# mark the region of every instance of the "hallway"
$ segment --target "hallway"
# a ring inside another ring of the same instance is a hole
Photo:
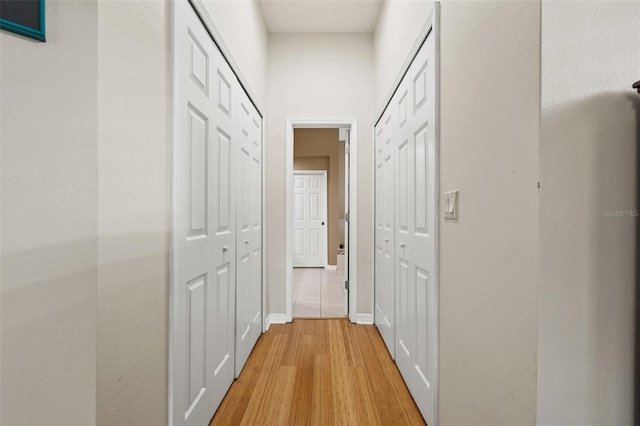
[[[374,326],[356,325],[345,319],[297,320],[290,324],[274,325],[260,338],[239,378],[233,383],[210,425],[368,425],[421,425],[425,424],[381,338]]]

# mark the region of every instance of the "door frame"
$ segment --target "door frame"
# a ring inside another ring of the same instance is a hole
[[[296,174],[301,175],[318,175],[322,176],[323,183],[324,187],[323,189],[324,195],[324,203],[321,210],[324,218],[324,222],[327,224],[324,228],[324,233],[323,231],[325,245],[324,243],[325,250],[323,251],[322,258],[323,267],[327,268],[328,264],[328,229],[329,225],[328,216],[328,200],[329,196],[328,185],[328,180],[327,178],[328,174],[326,170],[294,170],[294,179]],[[295,210],[295,204],[294,207]]]
[[[350,243],[349,249],[351,254],[349,265],[349,289],[348,294],[349,318],[351,322],[357,322],[357,248],[358,244],[357,235],[357,134],[357,119],[353,118],[287,118],[285,122],[286,143],[285,148],[286,200],[286,226],[285,251],[286,255],[285,270],[285,315],[287,323],[293,320],[293,202],[293,166],[294,128],[345,128],[350,129],[350,177],[349,182],[351,190],[349,195],[350,207],[349,239]]]

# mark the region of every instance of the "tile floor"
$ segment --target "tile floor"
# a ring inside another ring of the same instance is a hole
[[[293,280],[294,282],[294,297],[293,318],[328,318],[345,317],[344,302],[345,294],[343,273],[339,270],[327,270],[323,268],[294,268]]]

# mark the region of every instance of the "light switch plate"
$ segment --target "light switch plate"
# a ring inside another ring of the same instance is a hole
[[[450,220],[458,220],[458,190],[443,193],[445,194],[444,210],[444,218]]]

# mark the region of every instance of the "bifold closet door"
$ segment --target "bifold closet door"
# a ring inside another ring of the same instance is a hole
[[[436,177],[436,77],[435,36],[432,30],[412,62],[375,129],[376,158],[375,244],[375,322],[417,405],[428,424],[435,424],[437,383],[437,295],[435,286],[437,205]]]
[[[173,305],[174,339],[173,344],[172,399],[173,425],[204,425],[208,423],[234,379],[235,341],[235,210],[234,171],[236,159],[232,155],[235,130],[230,109],[238,90],[223,84],[224,79],[230,80],[231,71],[188,2],[175,1],[174,31],[175,50],[174,67],[175,77],[174,106],[174,166]]]
[[[239,122],[239,141],[237,153],[238,163],[234,173],[238,176],[237,195],[237,281],[236,364],[235,373],[238,377],[262,331],[262,160],[262,119],[246,94],[242,92],[237,100],[237,111]]]
[[[375,301],[374,316],[375,323],[392,357],[394,357],[395,347],[395,297],[394,274],[394,208],[393,198],[394,194],[393,127],[393,111],[388,109],[378,124],[375,129],[375,168],[376,190],[375,213],[375,292],[374,297]]]
[[[413,330],[415,341],[413,364],[413,380],[408,385],[427,423],[435,425],[437,360],[437,295],[435,285],[436,234],[437,218],[436,161],[436,133],[435,129],[436,111],[435,87],[436,75],[435,50],[435,37],[433,32],[427,39],[410,67],[410,91],[413,95],[411,123],[411,147],[413,158],[411,170],[412,181],[410,206],[413,212],[409,238],[411,262],[411,280],[417,308],[415,314]]]
[[[435,62],[434,37],[432,33],[417,54],[394,96],[390,106],[396,109],[395,144],[395,224],[396,310],[397,314],[396,331],[396,362],[415,401],[428,424],[435,424],[435,384],[437,347],[436,336],[436,312],[437,304],[434,279],[435,275],[436,180],[435,89]]]

